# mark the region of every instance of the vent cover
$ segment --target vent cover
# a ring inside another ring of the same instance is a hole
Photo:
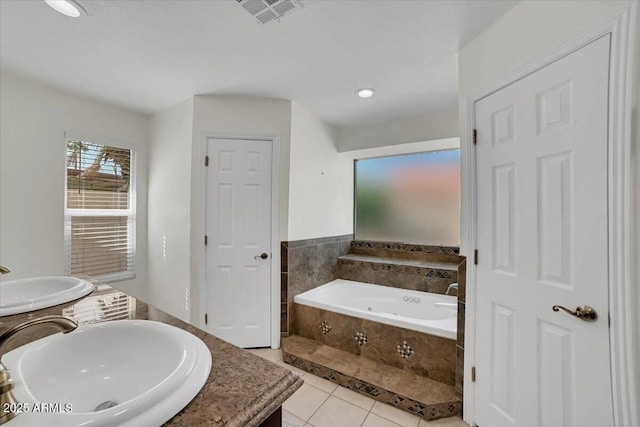
[[[257,19],[258,23],[264,24],[279,19],[286,14],[289,14],[301,7],[296,0],[235,0],[246,10]]]

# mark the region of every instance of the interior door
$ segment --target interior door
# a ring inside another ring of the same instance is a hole
[[[271,194],[272,142],[263,140],[217,139],[213,138],[208,140],[207,197],[206,230],[207,236],[206,254],[207,316],[207,331],[240,347],[259,347],[270,346],[271,292]]]
[[[605,36],[475,103],[477,188],[477,250],[476,384],[475,421],[479,427],[519,426],[526,427],[613,426],[608,317],[607,185],[607,141],[609,36]],[[574,311],[577,306],[587,305],[598,311],[596,321],[584,321],[565,312],[551,309],[555,304]]]

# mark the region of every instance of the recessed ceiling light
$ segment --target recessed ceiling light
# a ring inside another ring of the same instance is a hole
[[[375,92],[375,89],[369,88],[361,88],[363,89],[358,89],[356,92],[357,95],[362,98],[368,98],[373,96]]]
[[[58,12],[63,14],[67,16],[76,18],[81,16],[81,14],[87,14],[86,10],[75,1],[73,0],[44,0],[48,5]]]

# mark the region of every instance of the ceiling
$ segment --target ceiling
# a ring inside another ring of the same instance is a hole
[[[57,13],[42,0],[0,0],[0,66],[2,70],[22,74],[101,101],[146,113],[162,111],[196,94],[267,97],[289,99],[303,106],[334,126],[349,127],[457,107],[457,53],[460,48],[496,20],[516,3],[512,0],[484,1],[374,0],[301,0],[302,9],[273,22],[260,24],[234,0],[77,0],[89,14],[75,20]],[[360,99],[353,93],[360,87],[373,87],[378,91],[372,99]]]

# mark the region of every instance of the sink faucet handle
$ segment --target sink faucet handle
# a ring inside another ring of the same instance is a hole
[[[12,405],[17,403],[11,392],[13,385],[8,370],[1,362],[2,357],[5,352],[5,348],[8,342],[16,335],[27,329],[39,326],[54,326],[62,332],[67,333],[75,330],[78,326],[76,322],[69,318],[57,315],[49,315],[27,321],[12,327],[0,334],[0,401],[3,405],[6,404]],[[14,418],[19,413],[11,411],[0,414],[0,424],[4,424]]]
[[[24,329],[29,329],[33,327],[53,326],[60,330],[63,333],[67,333],[76,329],[78,325],[74,320],[60,315],[47,315],[24,322],[4,331],[0,335],[0,363],[5,351],[5,347],[10,340],[16,335],[21,333]]]

